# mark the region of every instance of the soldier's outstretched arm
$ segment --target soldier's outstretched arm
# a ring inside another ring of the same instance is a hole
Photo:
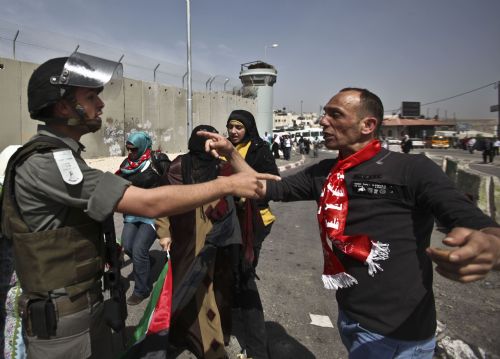
[[[263,181],[268,179],[275,180],[280,178],[274,175],[257,173],[239,173],[226,177],[219,177],[215,180],[203,183],[190,185],[173,185],[163,186],[151,189],[144,189],[133,186],[128,187],[125,191],[123,196],[116,206],[116,211],[122,213],[155,218],[183,213],[227,195],[233,195],[248,198],[259,198],[263,196]]]

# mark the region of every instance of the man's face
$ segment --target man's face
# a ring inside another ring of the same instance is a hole
[[[356,91],[344,91],[335,95],[324,107],[325,115],[320,119],[320,124],[323,128],[323,135],[326,147],[330,149],[344,151],[353,153],[357,151],[358,145],[362,140],[362,120],[358,116],[358,111],[360,103],[360,94]]]

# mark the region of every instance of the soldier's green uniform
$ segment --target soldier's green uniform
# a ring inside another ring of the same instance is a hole
[[[28,354],[30,358],[65,357],[86,358],[92,354],[95,358],[112,356],[110,330],[103,321],[102,310],[101,278],[104,264],[104,254],[100,223],[112,214],[115,206],[130,183],[115,175],[90,168],[79,155],[84,146],[69,138],[60,138],[69,148],[36,151],[6,175],[5,184],[9,183],[14,174],[14,187],[15,201],[25,229],[10,216],[5,231],[12,231],[9,236],[13,241],[16,269],[25,296],[32,301],[38,299],[51,299],[57,316],[56,332],[48,338],[37,338],[32,330],[41,323],[26,324],[27,334]],[[71,150],[84,178],[79,183],[72,185],[65,182],[54,158],[54,152],[65,151]],[[37,136],[59,137],[44,126],[40,126]],[[6,208],[9,202],[4,198],[3,214],[12,214],[12,208]],[[29,321],[38,319],[28,316]]]
[[[17,151],[11,158],[5,175],[2,204],[2,232],[12,245],[16,273],[23,292],[23,297],[19,304],[19,309],[22,313],[28,359],[49,358],[112,358],[120,348],[114,348],[110,329],[104,320],[102,278],[106,261],[101,222],[112,216],[114,209],[131,183],[115,175],[90,168],[80,156],[85,147],[73,137],[65,137],[48,124],[61,124],[68,127],[79,126],[79,135],[100,129],[100,119],[96,113],[89,117],[82,106],[72,96],[72,88],[89,88],[97,95],[119,68],[121,76],[121,65],[113,62],[83,54],[75,53],[69,58],[52,59],[41,65],[33,74],[28,85],[28,106],[32,118],[44,121],[48,125],[40,125],[34,138]],[[55,118],[53,107],[62,100],[74,107],[76,118]],[[102,108],[103,104],[97,96],[96,109]]]

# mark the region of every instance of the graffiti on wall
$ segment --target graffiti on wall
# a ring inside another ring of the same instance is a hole
[[[108,151],[110,156],[122,156],[123,152],[122,148],[124,141],[124,132],[121,127],[121,123],[118,119],[114,119],[111,117],[107,117],[105,121],[104,132],[104,144],[108,146]]]

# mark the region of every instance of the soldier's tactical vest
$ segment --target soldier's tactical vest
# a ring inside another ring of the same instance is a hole
[[[57,148],[69,148],[66,144],[59,139],[47,136],[40,136],[27,143],[12,156],[8,164],[2,194],[3,198],[1,223],[3,236],[11,241],[15,260],[15,270],[24,293],[31,297],[46,296],[51,291],[64,288],[70,297],[81,293],[95,287],[103,274],[104,264],[104,244],[101,238],[101,225],[89,217],[80,209],[71,209],[66,222],[66,226],[57,229],[37,232],[31,232],[21,216],[15,198],[14,188],[15,168],[34,153],[48,152]],[[79,155],[73,152],[75,156]]]

